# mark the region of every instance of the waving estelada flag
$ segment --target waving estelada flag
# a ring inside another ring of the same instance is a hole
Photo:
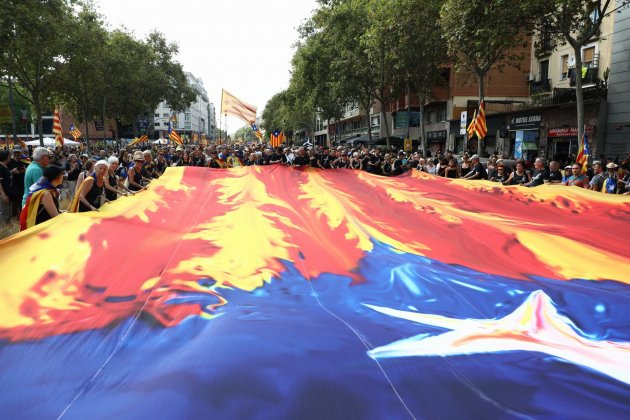
[[[221,110],[222,114],[233,116],[251,124],[255,122],[256,118],[257,107],[247,104],[230,93],[223,89],[222,93]]]
[[[81,137],[82,136],[82,132],[73,124],[71,124],[70,128],[69,126],[69,131],[72,136],[74,137],[75,141]]]
[[[256,137],[261,141],[263,140],[263,135],[262,133],[255,123],[252,124],[252,129]]]
[[[274,147],[279,147],[283,142],[285,138],[284,133],[276,129],[271,133],[270,138],[271,146]]]

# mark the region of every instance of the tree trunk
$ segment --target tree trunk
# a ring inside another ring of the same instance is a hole
[[[86,152],[89,156],[90,150],[90,145],[89,128],[89,124],[87,116],[87,109],[83,108],[83,116],[85,127],[85,142]]]
[[[387,113],[382,108],[381,113],[382,113],[385,126],[386,134],[386,146],[389,151],[390,149],[390,134],[388,122]],[[383,122],[382,120],[381,125],[382,127]],[[382,106],[382,101],[381,104]]]
[[[43,129],[42,114],[41,105],[39,99],[33,95],[34,97],[33,105],[35,109],[35,112],[37,116],[37,123],[39,139],[40,143],[40,147],[44,147],[43,134]]]
[[[576,77],[576,96],[577,118],[578,141],[581,142],[583,138],[584,134],[584,102],[583,89],[582,72],[582,68],[581,45],[574,45],[573,48],[575,56],[576,68],[575,67]]]
[[[419,90],[418,93],[419,102],[420,116],[419,126],[420,136],[420,146],[422,153],[422,157],[426,157],[426,145],[425,134],[424,111],[424,106],[426,99]]]

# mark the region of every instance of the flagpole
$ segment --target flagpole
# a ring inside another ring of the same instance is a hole
[[[227,113],[225,113],[225,123],[226,131],[225,129],[226,133],[226,143],[228,139],[228,130],[227,117]]]

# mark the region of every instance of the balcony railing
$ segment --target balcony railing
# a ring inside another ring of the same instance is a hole
[[[589,67],[582,78],[582,84],[596,84],[600,82],[599,75],[599,67]],[[573,70],[569,75],[570,79],[570,86],[576,86],[576,77],[578,76],[576,73],[577,69],[570,69]]]
[[[543,79],[545,80],[535,81],[530,81],[530,94],[547,92],[551,92],[551,80],[549,79]]]

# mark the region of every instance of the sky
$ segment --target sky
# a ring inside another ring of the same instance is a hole
[[[220,110],[221,88],[225,89],[246,102],[258,107],[259,118],[267,101],[275,94],[288,86],[290,75],[290,63],[294,50],[292,46],[298,38],[297,27],[308,18],[316,7],[316,0],[205,0],[96,0],[95,4],[111,29],[125,27],[139,38],[144,38],[151,30],[156,29],[163,33],[167,39],[179,43],[179,52],[177,59],[187,71],[202,79],[211,101],[217,109],[217,126]],[[240,120],[228,117],[228,131],[232,133],[245,124]]]

